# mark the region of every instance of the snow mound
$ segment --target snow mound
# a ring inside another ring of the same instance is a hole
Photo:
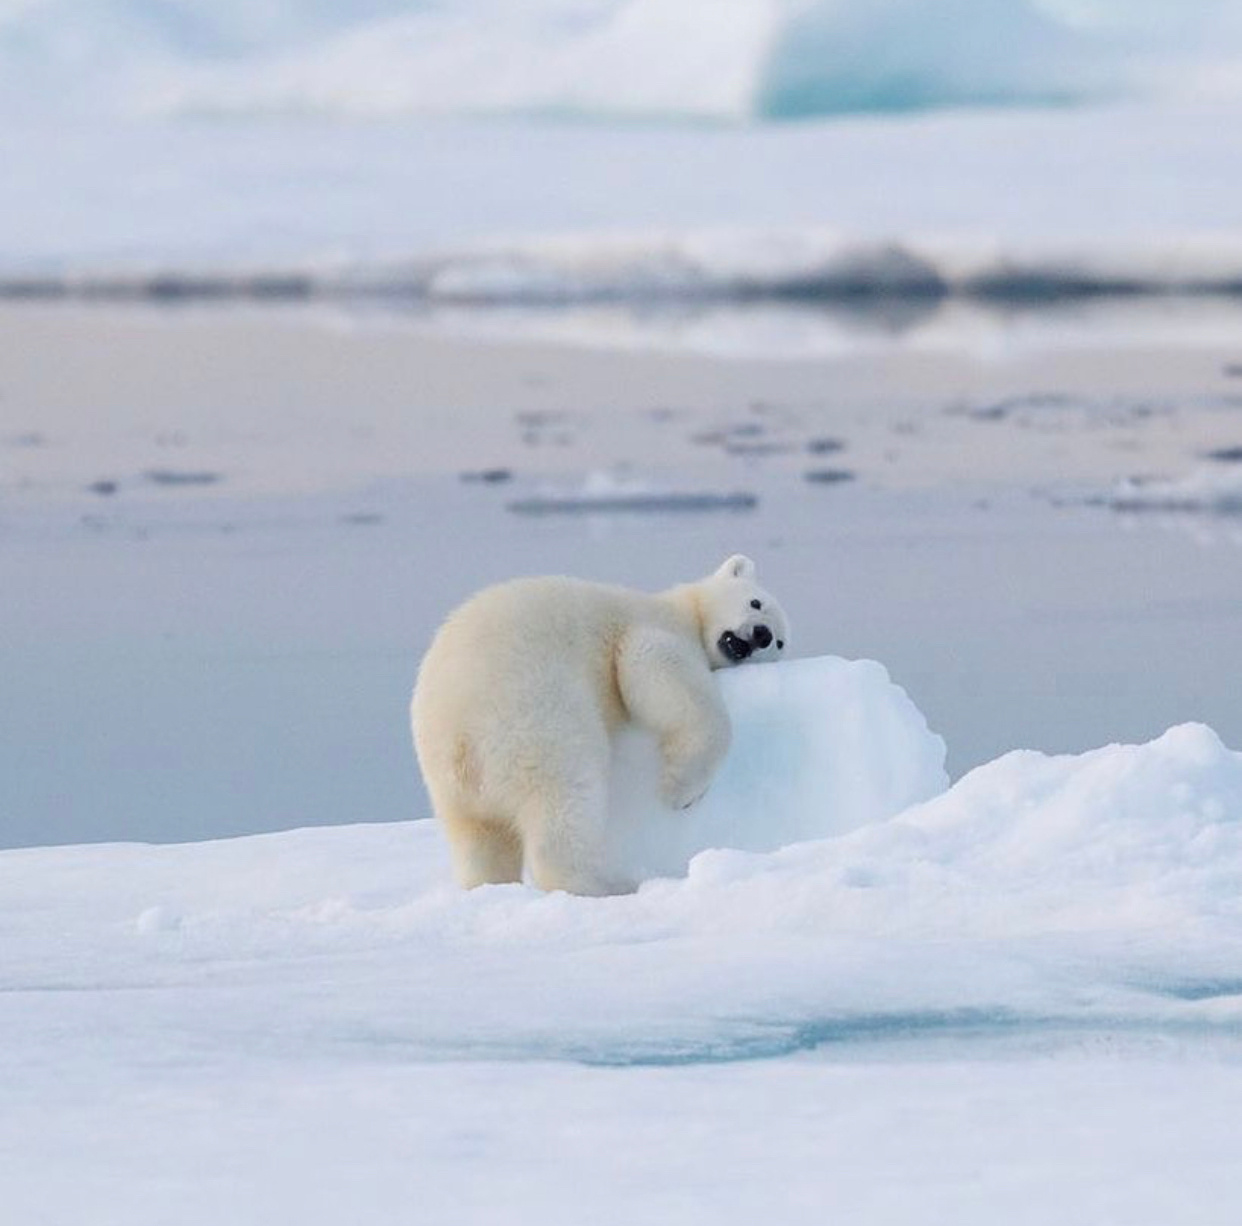
[[[846,838],[789,848],[763,860],[711,851],[691,865],[690,889],[755,893],[767,900],[734,898],[732,914],[771,911],[793,879],[820,881],[824,930],[910,936],[997,936],[1160,928],[1186,936],[1197,923],[1242,921],[1242,755],[1225,747],[1212,729],[1187,723],[1144,745],[1115,745],[1078,755],[1051,756],[1029,751],[1016,751],[971,772],[941,796]]]
[[[614,866],[624,880],[683,874],[695,854],[713,847],[767,852],[794,843],[840,834],[890,817],[913,804],[942,792],[947,786],[944,740],[929,731],[924,717],[879,663],[822,657],[727,670],[717,674],[733,727],[731,750],[706,795],[686,812],[669,811],[658,797],[659,759],[654,737],[631,731],[618,740],[614,764],[611,820]]]

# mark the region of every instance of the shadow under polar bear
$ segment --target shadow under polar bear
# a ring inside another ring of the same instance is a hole
[[[630,727],[615,737],[610,798],[608,861],[610,871],[631,880],[684,875],[693,856],[711,847],[766,852],[794,843],[842,834],[885,819],[946,790],[945,741],[931,732],[916,705],[877,662],[820,657],[717,672],[716,676],[732,723],[732,746],[705,796],[687,810],[673,811],[658,797],[659,751],[653,735]]]

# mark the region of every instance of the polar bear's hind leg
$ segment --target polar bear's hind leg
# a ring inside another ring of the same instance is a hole
[[[468,889],[481,885],[520,882],[522,877],[522,842],[517,832],[506,824],[484,820],[449,807],[439,806],[437,812],[448,840],[455,876],[459,885]]]
[[[531,798],[519,819],[520,828],[531,832],[526,841],[526,863],[533,885],[544,891],[560,890],[579,895],[598,896],[632,892],[635,887],[633,883],[610,880],[605,869],[604,831],[607,819],[606,771],[593,778],[587,778],[587,772]]]

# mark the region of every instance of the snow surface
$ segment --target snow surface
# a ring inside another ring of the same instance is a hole
[[[0,1179],[13,1220],[128,1222],[336,1222],[346,1210],[371,1222],[580,1221],[585,1203],[600,1221],[821,1221],[826,1206],[885,1221],[1040,1222],[1072,1201],[1085,1220],[1236,1221],[1238,1148],[1233,1124],[1242,1077],[1242,759],[1203,725],[1183,725],[1150,743],[1061,757],[1019,751],[976,770],[936,797],[843,835],[761,852],[703,851],[683,878],[651,881],[630,897],[583,899],[513,885],[461,893],[449,885],[444,845],[433,823],[340,827],[179,846],[115,845],[0,853]],[[930,742],[907,711],[904,734],[851,744],[860,774],[922,773]],[[823,663],[799,671],[852,675],[865,723],[894,700],[881,669]],[[775,665],[738,672],[738,691],[768,686]],[[776,764],[756,757],[731,790]],[[810,720],[819,698],[793,698]],[[822,747],[802,746],[811,773]]]

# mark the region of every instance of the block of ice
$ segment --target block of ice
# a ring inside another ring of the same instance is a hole
[[[687,811],[674,812],[658,797],[659,759],[654,737],[637,731],[625,731],[616,743],[610,817],[610,867],[619,874],[639,880],[684,873],[692,856],[710,847],[766,852],[793,843],[840,834],[885,819],[946,789],[944,740],[930,731],[916,706],[879,663],[820,657],[723,671],[717,675],[734,726],[731,750],[706,795]]]

